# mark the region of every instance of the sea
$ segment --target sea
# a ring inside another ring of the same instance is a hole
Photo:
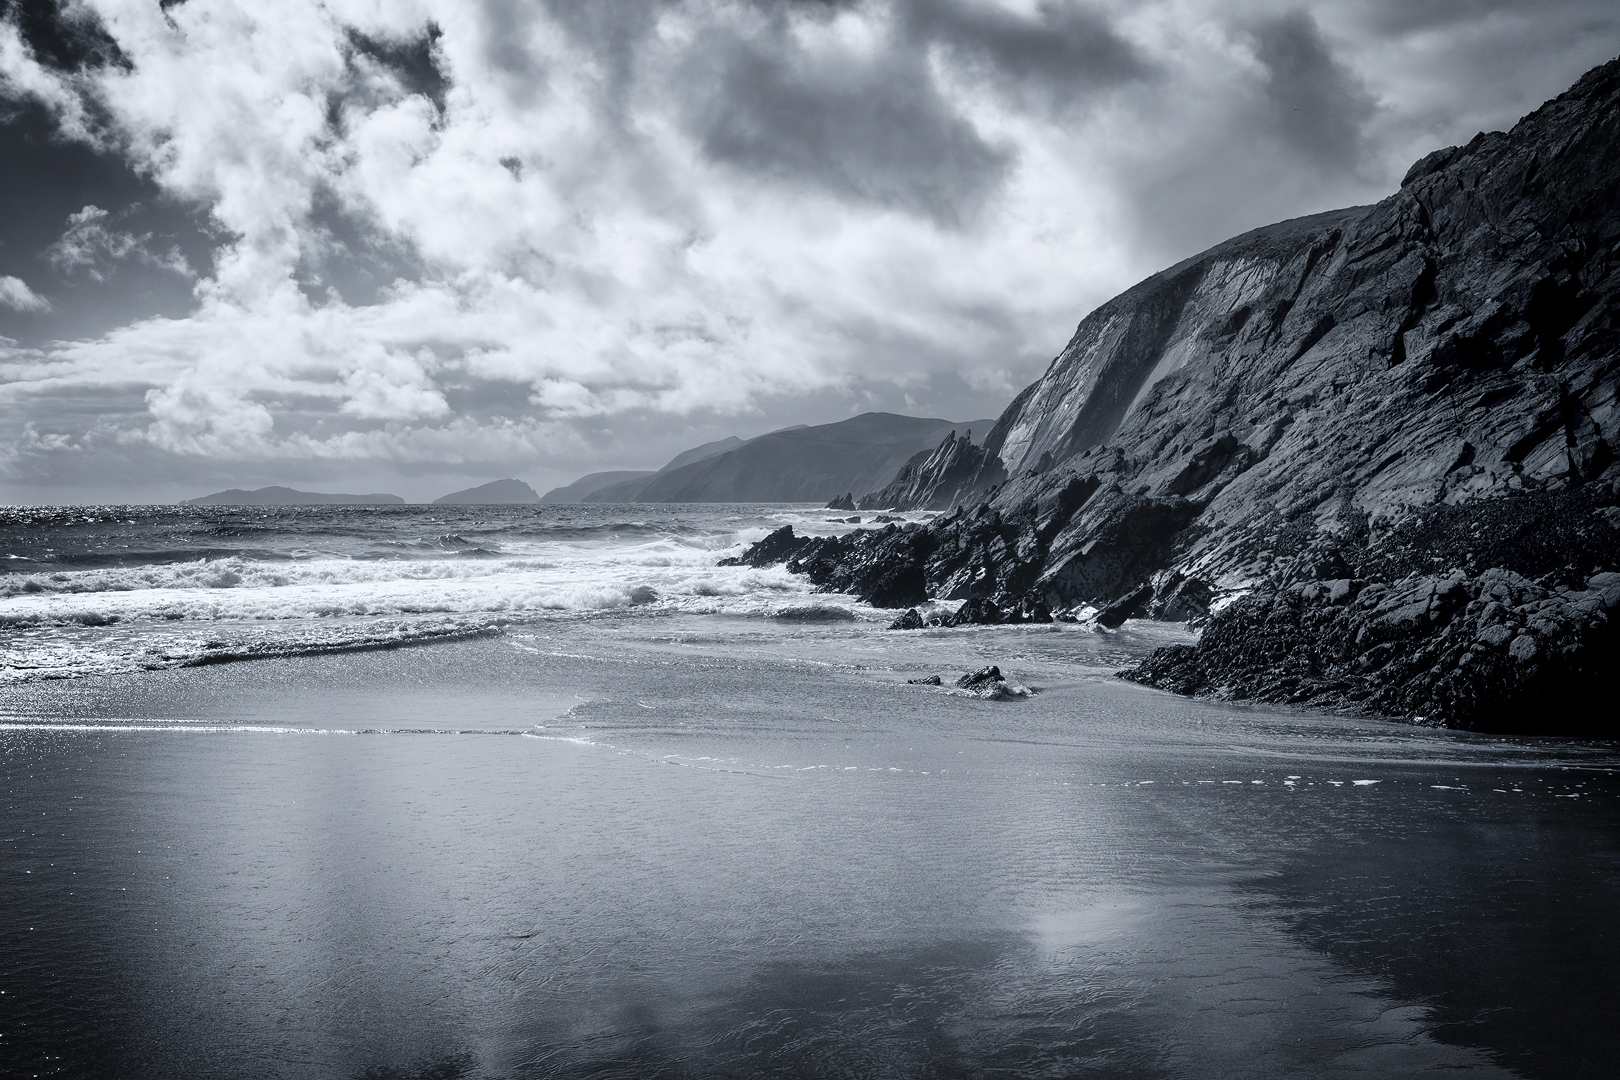
[[[719,565],[784,523],[813,536],[871,526],[810,505],[0,508],[0,1077],[492,1080],[551,1077],[1521,1077],[1559,1079],[1620,1075],[1620,744],[1428,730],[1367,718],[1176,697],[1119,680],[1115,673],[1160,646],[1197,640],[1187,626],[1136,621],[889,631],[893,617],[785,571]],[[960,676],[994,664],[1006,679],[992,696],[957,687]]]

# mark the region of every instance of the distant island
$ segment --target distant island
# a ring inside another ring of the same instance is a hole
[[[434,500],[435,505],[451,504],[474,505],[528,505],[541,503],[541,497],[527,484],[519,480],[507,478],[449,494]]]
[[[357,505],[403,504],[406,500],[399,496],[385,493],[361,494],[332,494],[301,491],[282,486],[267,486],[255,490],[231,489],[183,501],[184,505]]]

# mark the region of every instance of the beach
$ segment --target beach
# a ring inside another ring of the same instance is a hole
[[[7,1075],[157,1077],[936,1076],[1241,1076],[1606,1076],[1620,947],[1610,930],[1620,891],[1613,745],[1491,737],[1177,698],[1114,679],[1112,670],[1186,630],[1135,621],[1109,635],[1066,624],[892,633],[836,616],[758,617],[624,607],[438,643],[12,684],[0,690],[5,801],[0,1053]],[[992,662],[1031,695],[987,701],[950,688],[958,675]]]

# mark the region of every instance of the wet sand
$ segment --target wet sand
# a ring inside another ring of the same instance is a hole
[[[987,1076],[1486,1076],[1609,1076],[1620,947],[1611,926],[1620,904],[1620,755],[1613,747],[1485,738],[1177,699],[1110,678],[1117,656],[1151,641],[1010,630],[880,637],[831,626],[760,630],[713,620],[541,627],[490,640],[16,687],[0,691],[3,806],[0,1073],[98,1077]],[[1029,701],[985,702],[903,681],[995,662],[1038,692]]]

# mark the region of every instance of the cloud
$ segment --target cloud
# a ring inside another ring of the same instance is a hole
[[[109,212],[94,205],[87,205],[69,216],[66,229],[59,239],[44,252],[45,258],[63,276],[84,275],[98,282],[104,282],[118,264],[133,261],[155,269],[165,270],[188,278],[194,275],[183,254],[175,246],[165,253],[154,252],[148,247],[153,235],[148,233],[139,236],[107,227]]]
[[[911,211],[950,228],[972,217],[998,187],[1011,164],[1011,148],[991,144],[944,100],[921,57],[883,48],[866,55],[840,50],[820,54],[791,42],[736,40],[723,52],[704,54],[702,67],[716,75],[696,89],[689,122],[707,158],[767,177],[819,187],[838,197]]]
[[[1375,113],[1375,102],[1361,81],[1333,54],[1313,17],[1298,9],[1261,21],[1253,27],[1255,59],[1264,67],[1266,75],[1264,91],[1273,130],[1281,143],[1323,169],[1360,169],[1367,141],[1366,125]]]
[[[52,308],[48,301],[34,293],[25,282],[15,276],[0,276],[0,305],[19,312],[43,312],[48,311]]]
[[[1260,223],[1381,197],[1422,152],[1511,121],[1620,48],[1620,18],[1593,0],[1400,5],[1260,0],[797,0],[670,0],[644,4],[439,0],[210,0],[208,4],[88,0],[70,5],[7,5],[0,17],[0,125],[17,102],[55,124],[52,136],[120,164],[122,184],[49,200],[42,181],[6,186],[0,291],[54,271],[53,309],[28,316],[9,298],[0,356],[0,432],[17,441],[14,482],[90,484],[97,474],[176,478],[342,468],[403,475],[439,467],[565,479],[594,467],[654,465],[694,442],[883,407],[964,418],[993,414],[1046,364],[1087,309],[1170,262]],[[20,240],[74,208],[59,237]]]
[[[1150,77],[1154,65],[1135,44],[1124,38],[1104,11],[1079,4],[1046,0],[1025,13],[997,5],[951,0],[910,0],[903,15],[925,45],[937,43],[965,63],[971,73],[983,77],[1021,103],[1060,112],[1080,104],[1108,88]]]

